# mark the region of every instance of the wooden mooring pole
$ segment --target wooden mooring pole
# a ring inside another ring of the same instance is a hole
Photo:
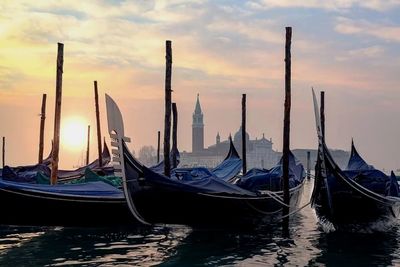
[[[46,117],[46,103],[47,95],[45,94],[44,93],[42,97],[41,112],[40,128],[39,143],[39,149],[38,162],[40,165],[43,161],[44,140],[45,119]]]
[[[246,94],[243,94],[242,97],[242,133],[241,131],[242,139],[242,164],[243,174],[244,176],[247,172],[247,157],[246,152],[247,154],[246,143],[246,100]]]
[[[5,138],[3,135],[2,140],[2,166],[4,169],[5,163]]]
[[[89,163],[90,146],[90,125],[88,125],[87,136],[87,143],[86,158],[86,165],[90,164]]]
[[[172,103],[172,109],[173,121],[172,140],[172,156],[173,168],[176,168],[178,164],[177,161],[177,136],[178,118],[178,114],[177,107],[176,103]]]
[[[307,151],[307,179],[310,179],[311,175],[310,173],[311,169],[310,155],[310,151]]]
[[[283,231],[285,234],[289,234],[289,207],[290,203],[289,186],[289,164],[290,142],[290,121],[291,99],[291,49],[292,27],[286,27],[285,57],[285,92],[284,115],[283,145],[283,160],[282,164],[283,172],[283,198],[285,205],[283,208]]]
[[[160,161],[160,131],[158,131],[158,135],[157,150],[157,163],[161,162]]]
[[[101,130],[100,118],[99,103],[98,90],[97,81],[94,81],[94,85],[95,103],[96,120],[97,134],[97,139],[98,153],[98,157],[99,165],[101,168],[103,163],[102,160],[102,149]]]
[[[54,144],[52,155],[51,181],[52,186],[53,185],[57,184],[58,165],[59,159],[60,134],[61,112],[62,88],[63,63],[63,58],[64,46],[62,43],[58,43],[57,61],[56,76],[56,86],[55,109],[54,127],[53,146]]]
[[[325,142],[325,111],[324,113],[325,107],[325,93],[326,92],[322,91],[320,93],[320,98],[321,104],[320,111],[321,127],[322,137]]]
[[[165,89],[165,110],[164,133],[164,174],[169,177],[170,175],[170,152],[171,118],[171,96],[172,92],[171,87],[172,65],[172,54],[171,41],[167,39],[166,44],[166,66]]]

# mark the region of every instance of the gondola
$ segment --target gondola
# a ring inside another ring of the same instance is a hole
[[[199,179],[208,177],[212,177],[216,179],[220,179],[232,183],[240,172],[242,167],[242,161],[234,145],[231,137],[229,137],[230,144],[228,153],[224,160],[219,164],[215,167],[211,169],[204,167],[182,168],[176,168],[171,171],[171,178],[181,180],[190,181],[195,179]],[[151,168],[153,171],[155,169]],[[158,173],[163,173],[162,171]]]
[[[91,182],[80,184],[67,184],[49,185],[22,183],[0,180],[0,203],[3,203],[1,210],[0,224],[13,225],[66,226],[102,226],[124,224],[130,224],[132,221],[132,217],[127,208],[124,196],[121,190],[101,181],[97,182]]]
[[[102,161],[101,166],[99,160],[100,159],[96,159],[92,162],[87,165],[81,167],[74,170],[60,170],[58,171],[58,175],[59,179],[72,179],[76,178],[81,177],[84,175],[86,169],[90,168],[89,169],[96,172],[100,172],[106,174],[110,174],[114,173],[112,167],[106,166],[110,163],[111,159],[111,156],[107,145],[105,141],[103,145],[102,157]]]
[[[112,185],[101,176],[98,176],[97,172],[102,172],[105,168],[111,170],[113,175],[115,170],[112,166],[108,166],[100,168],[97,160],[88,166],[74,171],[62,171],[62,184],[53,185],[32,183],[28,181],[18,182],[14,180],[6,180],[0,179],[0,203],[3,203],[0,220],[0,224],[49,226],[53,225],[62,226],[88,226],[93,227],[115,225],[135,225],[137,222],[132,215],[127,206],[125,197],[122,189]],[[231,149],[224,161],[220,164],[218,169],[220,174],[231,175],[237,161],[237,152]],[[103,156],[103,164],[110,162],[110,154],[106,145],[104,145]],[[191,172],[187,171],[185,178],[191,180],[198,177],[194,174],[200,172],[194,167]],[[76,184],[65,184],[66,180],[70,180],[84,175],[83,181]],[[149,168],[155,173],[163,171],[163,163]],[[179,162],[179,152],[176,150],[177,156]],[[37,167],[33,171],[38,171]],[[175,179],[179,179],[177,175]]]
[[[17,182],[36,183],[50,183],[49,179],[51,171],[51,157],[52,153],[50,153],[48,157],[40,164],[25,166],[12,167],[6,166],[3,168],[2,173],[0,178],[4,180]],[[59,170],[57,175],[59,181],[64,181],[76,179],[84,176],[86,168],[105,175],[112,175],[113,171],[112,167],[107,166],[110,162],[111,159],[109,150],[105,142],[104,142],[102,154],[102,167],[100,167],[99,160],[97,159],[85,166],[78,168],[74,170]]]
[[[337,229],[362,225],[365,226],[372,225],[376,223],[390,223],[400,215],[400,202],[398,186],[392,174],[390,177],[380,171],[367,164],[360,156],[353,145],[352,151],[347,170],[341,170],[335,162],[328,149],[321,132],[321,124],[318,112],[318,105],[313,91],[313,98],[319,144],[315,182],[312,197],[312,203],[318,217],[323,222],[327,222],[331,224]]]
[[[22,182],[30,182],[37,177],[36,176],[37,172],[42,172],[46,174],[50,174],[50,170],[49,167],[51,164],[53,146],[53,144],[50,152],[48,156],[39,164],[11,167],[6,165],[3,169],[0,169],[0,178]]]
[[[282,192],[265,190],[250,191],[215,177],[209,176],[188,181],[170,178],[149,169],[135,159],[129,151],[126,144],[130,139],[125,137],[123,119],[118,107],[111,97],[106,94],[106,101],[108,126],[113,148],[113,159],[116,169],[123,180],[124,192],[129,208],[137,220],[144,224],[164,223],[181,224],[196,226],[213,226],[220,225],[224,227],[252,225],[268,218],[279,218],[284,204],[282,200]],[[301,183],[295,187],[290,188],[290,209],[295,209],[299,203],[304,183],[304,178]]]
[[[103,158],[102,162],[104,167],[100,167],[98,159],[88,165],[75,170],[67,171],[60,170],[58,176],[60,184],[54,185],[49,185],[50,168],[45,164],[41,164],[11,168],[3,168],[3,176],[0,180],[0,203],[3,203],[1,210],[0,224],[13,225],[66,226],[91,226],[128,225],[132,224],[132,216],[127,207],[123,191],[107,182],[103,177],[96,177],[98,173],[104,174],[113,173],[113,167],[106,166],[110,161],[110,153],[105,143],[102,154]],[[82,177],[86,177],[81,183],[73,184],[65,184]],[[51,162],[51,153],[44,163]]]

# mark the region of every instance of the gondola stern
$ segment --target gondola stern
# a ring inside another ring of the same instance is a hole
[[[233,143],[231,135],[229,138],[230,148],[229,146],[229,151],[225,159],[223,160],[227,160],[231,158],[240,158],[239,154],[236,149]]]
[[[326,160],[330,155],[324,140],[322,133],[322,129],[318,102],[315,93],[314,89],[312,87],[312,94],[314,107],[314,111],[316,126],[318,141],[318,146],[317,163],[315,173],[316,174],[315,179],[315,183],[312,195],[312,202],[316,203],[318,196],[321,192],[322,187],[324,184],[325,189],[324,191],[326,195],[327,202],[331,215],[333,212],[333,207],[332,200],[329,183],[327,177],[327,164]]]

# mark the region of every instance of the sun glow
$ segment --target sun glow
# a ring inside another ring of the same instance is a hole
[[[82,118],[76,117],[72,117],[74,118],[66,118],[62,124],[61,133],[61,139],[62,145],[66,148],[73,150],[79,150],[83,148],[87,140],[87,126],[85,122]]]

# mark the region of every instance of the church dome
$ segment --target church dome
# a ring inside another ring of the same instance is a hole
[[[241,142],[242,138],[242,127],[240,127],[238,131],[235,133],[234,137],[234,141],[235,143],[240,142]],[[250,139],[250,137],[248,133],[246,131],[246,141],[249,141]]]

